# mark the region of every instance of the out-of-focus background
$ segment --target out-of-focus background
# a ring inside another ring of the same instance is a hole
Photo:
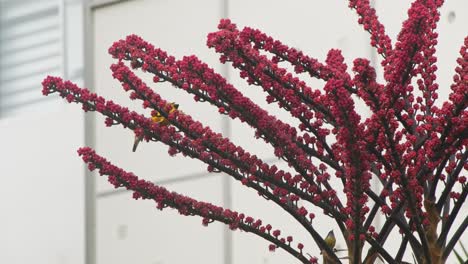
[[[194,54],[206,62],[259,104],[283,119],[294,124],[288,114],[265,102],[262,92],[256,87],[249,87],[239,78],[237,71],[218,62],[218,55],[206,47],[206,34],[216,30],[220,18],[229,17],[241,27],[248,26],[260,29],[268,34],[321,60],[330,48],[340,48],[349,64],[356,57],[368,57],[378,66],[378,58],[369,45],[369,37],[356,22],[357,15],[347,7],[347,1],[305,0],[290,1],[270,0],[130,0],[0,0],[0,173],[1,177],[0,206],[0,263],[115,264],[250,263],[266,264],[281,263],[295,263],[294,259],[280,250],[268,253],[268,243],[250,234],[230,231],[219,223],[204,227],[198,217],[182,217],[170,210],[159,212],[150,201],[134,201],[128,192],[115,190],[103,179],[89,174],[76,154],[77,147],[89,145],[119,166],[171,189],[260,218],[294,237],[296,242],[304,242],[309,253],[319,256],[312,242],[290,218],[277,208],[224,175],[207,173],[205,165],[182,157],[169,157],[166,147],[158,143],[141,143],[136,153],[132,153],[133,133],[120,127],[106,128],[101,117],[83,113],[77,105],[69,105],[54,95],[47,97],[41,95],[41,80],[48,75],[61,76],[131,108],[142,111],[137,102],[130,102],[118,83],[112,79],[109,67],[113,61],[106,51],[112,43],[133,32],[177,57]],[[178,102],[183,110],[272,164],[282,168],[288,166],[274,158],[271,147],[253,138],[253,131],[244,124],[220,117],[214,108],[206,104],[195,103],[191,97],[167,85],[154,86],[166,99]],[[441,99],[446,99],[459,48],[468,32],[467,0],[447,1],[441,11],[441,20],[439,24],[438,73]],[[391,37],[395,39],[411,1],[385,0],[374,4]],[[327,218],[317,217],[315,225],[324,236],[333,226]],[[150,84],[151,76],[138,74]],[[321,82],[311,82],[314,87],[320,87]],[[345,246],[338,236],[338,246]],[[462,239],[468,244],[466,234]]]

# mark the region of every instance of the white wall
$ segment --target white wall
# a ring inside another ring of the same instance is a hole
[[[0,165],[2,188],[0,192],[0,234],[0,262],[15,264],[32,263],[55,264],[82,264],[84,251],[84,181],[83,177],[84,167],[76,151],[83,143],[84,134],[82,113],[75,108],[62,105],[60,112],[36,113],[25,116],[7,118],[0,120],[0,132],[1,160]]]
[[[0,263],[19,264],[29,263],[48,264],[83,264],[85,251],[84,204],[84,165],[75,151],[84,144],[84,125],[83,114],[80,108],[66,103],[56,95],[50,95],[48,99],[41,95],[41,81],[48,75],[59,75],[62,69],[51,71],[46,67],[48,59],[27,63],[9,71],[35,72],[30,69],[38,69],[45,71],[21,77],[32,84],[29,93],[41,100],[33,101],[20,108],[6,109],[8,113],[0,118],[0,177],[2,184],[0,195]],[[83,30],[81,17],[82,5],[77,1],[66,1],[65,10],[67,17],[65,29],[68,33],[66,37],[68,48],[66,63],[68,68],[67,77],[81,85],[82,80]],[[42,27],[44,22],[40,16],[35,24],[33,19],[29,19],[28,23],[18,22],[18,31],[10,28],[8,33],[17,37],[16,41],[27,41],[31,35],[20,34]],[[27,9],[33,4],[37,7],[42,4],[37,1],[20,1],[13,3],[18,5],[18,13],[32,11]],[[42,1],[43,7],[49,4],[60,4],[57,0]],[[58,66],[62,66],[63,53],[53,59],[59,60]],[[24,50],[25,54],[32,51],[39,52],[33,48]],[[51,21],[60,26],[62,21]],[[7,89],[7,82],[0,89]],[[8,100],[4,105],[13,105]],[[50,34],[44,37],[57,37]],[[60,46],[62,39],[56,44]]]

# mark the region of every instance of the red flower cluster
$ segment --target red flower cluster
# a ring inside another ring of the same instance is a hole
[[[240,29],[228,19],[221,20],[218,31],[208,34],[207,45],[219,53],[221,63],[231,63],[248,84],[260,87],[266,93],[265,100],[269,103],[275,102],[300,123],[297,128],[275,117],[256,104],[195,56],[186,56],[179,60],[135,35],[115,42],[108,51],[118,61],[111,66],[112,73],[132,100],[140,100],[143,107],[163,117],[170,125],[162,125],[143,115],[116,104],[60,78],[48,77],[43,82],[43,95],[57,93],[68,101],[81,104],[84,111],[96,111],[106,116],[106,126],[121,125],[148,141],[159,141],[169,146],[169,155],[181,154],[204,162],[210,172],[224,172],[282,208],[305,228],[321,251],[325,262],[342,263],[333,244],[318,233],[313,219],[319,210],[334,220],[345,240],[350,263],[372,263],[379,256],[389,263],[401,263],[408,244],[421,263],[443,263],[468,225],[467,217],[449,239],[448,235],[468,195],[468,187],[466,183],[468,132],[468,36],[463,42],[448,102],[438,103],[435,50],[438,34],[436,30],[442,0],[416,0],[411,6],[396,43],[393,45],[368,0],[349,0],[349,7],[356,10],[359,22],[370,34],[371,44],[382,57],[385,83],[377,82],[376,72],[367,59],[355,58],[350,74],[341,50],[331,49],[323,63],[255,29],[249,28]],[[291,236],[281,237],[282,232],[249,216],[173,193],[143,180],[114,166],[87,147],[78,151],[91,170],[97,169],[116,187],[123,187],[134,191],[133,198],[154,199],[160,209],[167,207],[176,208],[182,215],[199,215],[205,225],[217,220],[235,228],[256,234],[270,242],[269,250],[284,249],[303,263],[317,263],[317,258],[304,256],[302,242],[293,248]],[[276,156],[287,162],[289,170],[282,170],[268,164],[180,110],[173,111],[169,103],[133,73],[138,69],[152,75],[154,83],[168,82],[192,95],[194,100],[211,104],[217,112],[247,124],[255,130],[255,136],[272,145]],[[395,226],[405,236],[396,254],[385,247],[385,243]],[[316,90],[298,77],[302,74],[325,81],[324,87]],[[372,225],[379,211],[388,216],[379,231]],[[370,110],[370,116],[361,116],[355,106],[360,99]],[[378,193],[369,187],[373,176],[383,184]],[[335,177],[342,186],[332,186],[331,179]],[[363,255],[364,244],[371,245],[367,255]],[[293,66],[293,73],[287,70],[288,66]]]

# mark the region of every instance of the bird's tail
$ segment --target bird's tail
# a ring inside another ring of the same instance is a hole
[[[135,152],[138,146],[138,145],[142,139],[141,137],[135,137],[133,146],[132,151]]]

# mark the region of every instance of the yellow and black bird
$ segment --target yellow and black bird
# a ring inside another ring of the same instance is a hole
[[[324,239],[324,241],[329,248],[333,251],[335,251],[336,239],[333,230],[331,230]],[[336,263],[328,254],[324,249],[323,249],[321,253],[323,254],[323,263],[326,264],[332,264]]]
[[[155,110],[155,114],[153,114],[151,118],[154,123],[158,123],[162,126],[166,126],[170,124],[170,122],[158,112],[156,111]],[[139,136],[135,136],[134,142],[133,146],[132,151],[135,152],[137,148],[139,143],[143,140],[143,135]],[[169,114],[172,113],[178,109],[179,105],[174,103],[170,103],[171,107]]]
[[[336,240],[333,230],[331,230],[327,235],[324,240],[327,245],[333,250],[334,250],[336,244]]]

